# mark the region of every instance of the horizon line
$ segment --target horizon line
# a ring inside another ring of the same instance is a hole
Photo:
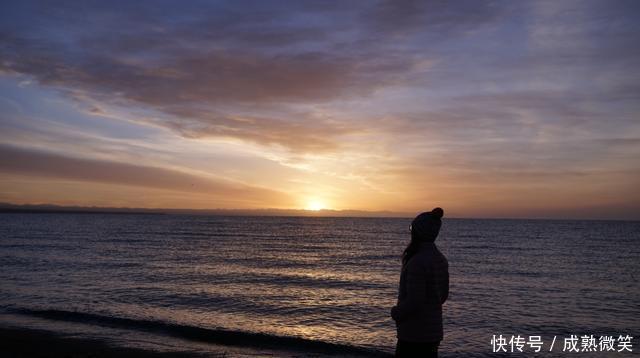
[[[322,209],[318,210],[300,209],[256,208],[221,208],[203,209],[181,208],[158,208],[124,207],[66,205],[40,203],[38,204],[19,204],[0,202],[0,213],[29,213],[36,214],[40,213],[99,214],[123,214],[180,215],[223,216],[285,217],[315,217],[370,218],[404,218],[411,219],[417,215],[404,212],[359,210],[355,209]],[[592,218],[572,218],[560,217],[556,218],[542,217],[481,217],[445,216],[445,219],[484,220],[543,220],[566,221],[615,221],[638,222],[640,219]]]

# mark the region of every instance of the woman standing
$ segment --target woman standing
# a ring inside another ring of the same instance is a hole
[[[443,213],[442,208],[436,208],[429,212],[425,212],[417,216],[411,224],[411,241],[403,253],[397,306],[392,307],[391,315],[396,324],[398,341],[396,348],[396,357],[437,357],[438,346],[443,337],[442,310],[442,305],[448,297],[449,284],[448,263],[444,255],[439,251],[434,242],[440,230]]]

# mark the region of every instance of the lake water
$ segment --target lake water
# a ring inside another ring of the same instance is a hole
[[[202,352],[208,335],[216,342],[228,340],[240,344],[253,340],[333,349],[337,352],[392,353],[395,343],[395,327],[388,313],[396,298],[400,267],[400,254],[408,242],[410,219],[286,217],[233,217],[166,215],[66,214],[0,214],[0,324],[71,332],[78,336],[102,336],[114,344],[162,349],[191,349]],[[449,298],[444,307],[445,340],[441,343],[441,356],[492,356],[492,335],[541,335],[546,349],[555,335],[559,340],[570,335],[632,335],[635,353],[640,329],[640,222],[603,221],[493,220],[445,219],[437,245],[449,260],[451,281]],[[553,352],[563,350],[560,340]]]

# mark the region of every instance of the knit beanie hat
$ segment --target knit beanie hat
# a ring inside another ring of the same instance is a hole
[[[441,226],[441,219],[444,213],[442,208],[438,207],[429,212],[424,212],[420,214],[412,221],[411,228],[411,234],[413,239],[423,242],[434,242],[439,233]]]

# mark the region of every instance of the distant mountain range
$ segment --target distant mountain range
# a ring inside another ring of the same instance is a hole
[[[152,214],[156,215],[169,214],[200,215],[237,216],[294,216],[317,217],[404,217],[411,218],[412,214],[387,211],[334,210],[325,209],[316,211],[295,209],[275,209],[271,208],[261,209],[162,209],[136,208],[108,207],[63,206],[48,204],[26,205],[20,205],[8,203],[0,203],[0,213],[70,213],[79,214],[83,213],[118,214]]]

